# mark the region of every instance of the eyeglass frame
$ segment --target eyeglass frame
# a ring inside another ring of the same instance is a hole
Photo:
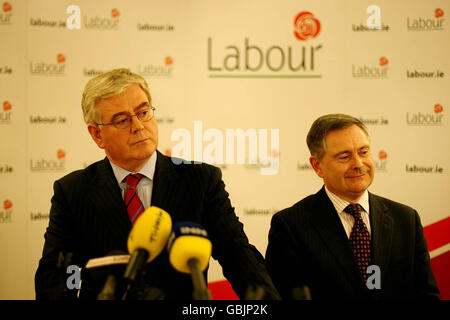
[[[124,128],[118,128],[114,122],[106,123],[94,123],[97,125],[104,125],[102,126],[109,125],[113,125],[116,129],[123,130],[130,128],[132,122],[131,120],[133,116],[136,116],[139,121],[143,122],[147,122],[153,119],[155,112],[156,108],[153,106],[139,110],[137,113],[128,115],[126,117],[128,125]],[[139,114],[144,111],[146,111],[147,110],[152,111],[153,115],[147,120],[141,120],[138,115]]]

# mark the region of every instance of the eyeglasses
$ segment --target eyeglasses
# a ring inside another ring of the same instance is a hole
[[[120,129],[126,129],[130,127],[132,122],[132,117],[135,116],[142,122],[146,122],[151,120],[154,116],[155,108],[153,107],[148,107],[150,108],[146,108],[139,110],[136,114],[128,115],[119,115],[113,118],[111,122],[109,123],[95,123],[98,125],[113,125],[115,128]]]

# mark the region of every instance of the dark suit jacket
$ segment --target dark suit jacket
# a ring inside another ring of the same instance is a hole
[[[430,260],[420,220],[416,211],[409,207],[369,193],[370,217],[372,244],[372,264],[379,266],[381,273],[381,289],[368,290],[364,283],[355,263],[350,243],[341,222],[331,201],[323,188],[317,193],[307,197],[294,205],[275,214],[272,219],[266,258],[267,267],[274,283],[283,299],[292,299],[291,289],[305,285],[310,288],[312,299],[382,299],[439,298],[439,292],[430,265]]]
[[[74,253],[70,263],[83,267],[89,259],[104,256],[113,250],[127,251],[126,245],[131,226],[123,199],[109,162],[107,158],[84,169],[73,172],[55,182],[49,224],[46,232],[43,253],[35,278],[36,298],[60,298],[65,285],[64,268],[57,268],[60,253]],[[249,242],[229,200],[221,175],[220,169],[206,164],[183,164],[176,165],[167,157],[158,152],[151,203],[151,205],[162,208],[171,215],[173,225],[181,221],[195,222],[203,226],[207,231],[213,246],[212,256],[222,265],[224,276],[228,279],[236,293],[242,300],[249,285],[261,285],[266,289],[266,299],[279,298],[265,267],[263,256]],[[168,299],[192,299],[192,282],[190,276],[176,272],[169,263],[167,253],[164,249],[161,254],[146,267],[142,282],[144,286],[153,286],[162,290]]]

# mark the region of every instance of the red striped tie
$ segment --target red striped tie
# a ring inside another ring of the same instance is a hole
[[[143,177],[141,174],[129,174],[126,178],[126,182],[127,186],[125,196],[125,202],[130,220],[133,225],[142,212],[145,210],[143,205],[137,194],[136,186]]]

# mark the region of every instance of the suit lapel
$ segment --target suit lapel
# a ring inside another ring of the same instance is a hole
[[[127,238],[131,227],[131,223],[129,219],[125,205],[121,195],[121,191],[114,176],[109,160],[106,158],[102,161],[100,161],[96,172],[96,174],[89,187],[91,189],[88,195],[87,201],[90,203],[91,213],[99,217],[99,221],[102,225],[102,230],[114,230],[115,235],[120,239]]]
[[[331,201],[326,194],[324,187],[316,194],[316,203],[312,204],[313,211],[311,221],[331,253],[336,259],[351,282],[356,286],[360,286],[362,282],[357,268],[349,241],[336,210]]]
[[[178,172],[175,169],[170,157],[165,156],[158,151],[154,178],[151,205],[158,207],[168,212],[171,216],[173,221],[179,209],[182,197],[181,191],[182,187]]]
[[[370,193],[369,194],[370,216],[372,235],[373,263],[379,266],[381,270],[387,270],[389,257],[390,257],[392,241],[393,223],[393,219],[386,213],[387,209],[380,198]]]

